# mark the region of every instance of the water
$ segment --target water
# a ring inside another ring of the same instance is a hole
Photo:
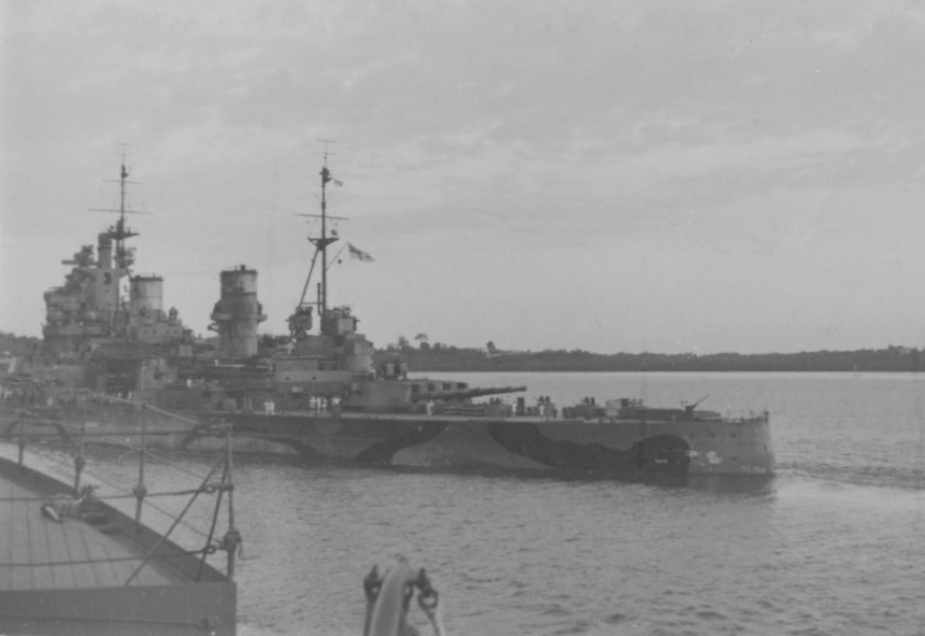
[[[770,635],[925,634],[925,375],[756,374],[440,374],[480,385],[529,385],[531,398],[546,394],[563,406],[584,398],[643,397],[650,404],[672,405],[710,395],[703,408],[736,411],[769,408],[780,473],[769,493],[724,493],[613,482],[413,473],[302,464],[281,459],[236,458],[236,518],[245,539],[245,554],[238,566],[240,634],[361,634],[364,606],[362,579],[374,563],[386,566],[394,555],[405,554],[415,567],[425,567],[442,598],[448,634],[526,634],[665,635],[766,634]],[[212,459],[187,455],[170,458],[178,468],[147,468],[151,483],[179,480],[181,469],[202,475]],[[96,453],[91,464],[97,475],[132,486],[134,474],[115,452]],[[192,511],[201,524],[210,517],[207,504]]]

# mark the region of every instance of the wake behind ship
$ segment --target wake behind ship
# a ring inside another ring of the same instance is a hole
[[[311,461],[337,461],[427,469],[495,470],[611,477],[634,480],[655,476],[744,475],[766,478],[774,474],[774,460],[767,412],[732,418],[691,406],[654,409],[628,397],[598,404],[593,398],[561,410],[547,400],[530,407],[522,396],[510,403],[501,397],[525,391],[526,387],[471,387],[466,383],[410,376],[400,358],[374,364],[374,345],[357,331],[358,319],[349,307],[328,306],[328,272],[340,252],[331,258],[328,252],[340,237],[328,227],[327,189],[333,178],[325,160],[321,172],[320,214],[306,214],[316,220],[320,232],[308,238],[314,249],[300,296],[288,321],[289,335],[280,337],[258,336],[258,326],[267,318],[258,299],[258,272],[242,264],[221,272],[220,296],[210,316],[218,344],[193,337],[175,309],[163,310],[163,278],[131,275],[135,252],[125,242],[138,234],[126,226],[125,187],[128,170],[122,165],[119,220],[98,236],[97,251],[86,245],[64,264],[73,266],[63,285],[47,292],[43,349],[33,359],[12,361],[3,379],[2,431],[8,434],[18,422],[27,420],[46,425],[49,435],[67,437],[79,426],[97,442],[138,436],[142,422],[153,446],[196,449],[217,447],[216,426],[233,426],[235,451],[295,455]],[[348,255],[371,262],[372,256],[347,243]],[[128,278],[128,298],[120,296],[120,280]],[[307,295],[317,271],[316,296]]]

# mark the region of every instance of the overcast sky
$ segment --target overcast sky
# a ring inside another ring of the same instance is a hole
[[[330,167],[343,186],[334,190],[329,212],[346,218],[339,235],[376,258],[372,264],[346,259],[331,269],[331,299],[359,314],[361,330],[379,346],[423,332],[434,342],[480,347],[489,340],[506,349],[580,348],[600,352],[757,352],[925,345],[925,4],[887,1],[661,1],[286,2],[92,1],[0,2],[2,38],[0,242],[0,330],[38,336],[44,316],[43,291],[62,283],[66,259],[114,219],[89,209],[118,205],[117,178],[123,147],[133,174],[128,205],[154,214],[133,217],[138,273],[163,275],[165,299],[196,332],[204,333],[219,292],[219,270],[244,263],[259,270],[259,296],[269,317],[261,330],[280,335],[299,296],[310,261],[310,220],[296,214],[317,213],[323,139],[333,140]]]

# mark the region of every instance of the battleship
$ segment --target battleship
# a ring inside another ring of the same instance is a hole
[[[626,397],[599,402],[589,397],[580,404],[559,408],[547,399],[528,406],[522,386],[474,387],[459,381],[409,376],[407,365],[399,359],[375,362],[373,345],[358,329],[358,319],[349,306],[329,306],[329,274],[332,246],[340,239],[328,211],[328,188],[333,179],[326,155],[320,173],[320,211],[312,216],[316,231],[307,238],[313,249],[300,297],[287,321],[288,336],[259,336],[257,327],[268,318],[258,298],[258,271],[241,264],[220,273],[219,297],[210,315],[213,339],[195,338],[174,308],[164,311],[162,277],[132,275],[135,252],[126,242],[137,235],[126,223],[125,187],[128,171],[122,161],[118,221],[98,235],[97,246],[86,245],[64,264],[72,267],[63,285],[45,292],[46,317],[41,350],[27,360],[11,360],[6,366],[0,403],[0,434],[9,435],[18,422],[27,420],[46,427],[48,437],[70,437],[79,428],[87,440],[130,442],[146,437],[148,445],[210,451],[224,443],[214,432],[229,424],[234,431],[234,451],[297,456],[309,461],[330,461],[414,469],[485,470],[610,477],[636,481],[654,476],[735,475],[770,477],[775,473],[768,412],[732,417],[686,405],[680,408],[655,408]],[[348,243],[349,254],[364,260],[372,257]],[[127,278],[127,294],[119,290]]]

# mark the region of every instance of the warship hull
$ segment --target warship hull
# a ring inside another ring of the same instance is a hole
[[[128,169],[121,167],[122,199],[119,222],[98,236],[97,252],[87,244],[66,263],[74,266],[62,285],[46,293],[44,368],[17,369],[2,401],[26,407],[19,415],[14,408],[0,423],[0,434],[14,435],[21,416],[46,426],[50,437],[83,436],[87,441],[206,451],[222,445],[230,424],[235,451],[298,456],[310,461],[333,461],[416,469],[485,470],[569,474],[639,479],[654,475],[773,475],[774,465],[767,414],[734,420],[684,404],[684,409],[649,409],[641,401],[622,398],[599,408],[593,399],[559,412],[546,396],[528,409],[522,397],[513,408],[495,396],[526,391],[526,387],[470,387],[465,383],[408,377],[408,365],[392,352],[376,363],[374,345],[357,331],[359,320],[348,306],[329,306],[328,275],[329,249],[340,237],[327,229],[326,188],[333,179],[325,157],[321,176],[320,216],[320,233],[307,237],[315,249],[295,312],[288,317],[289,336],[258,336],[258,325],[267,319],[257,295],[258,272],[243,264],[220,272],[220,297],[209,317],[216,340],[195,339],[174,308],[165,313],[160,276],[131,276],[134,254],[124,241],[138,235],[125,225],[124,193]],[[347,242],[348,257],[372,263],[373,257]],[[129,276],[129,298],[120,297],[118,280]],[[317,300],[306,297],[317,265]],[[488,356],[505,355],[488,342]],[[492,396],[488,403],[472,400]]]
[[[29,411],[28,419],[45,423],[47,438],[83,435],[87,442],[136,445],[140,443],[172,450],[216,450],[226,442],[217,431],[224,425],[232,425],[234,452],[299,457],[310,462],[334,462],[433,470],[500,471],[637,479],[652,475],[731,475],[772,476],[775,468],[767,416],[760,416],[738,420],[678,421],[629,420],[607,417],[592,419],[550,419],[535,416],[469,417],[461,415],[387,414],[305,412],[273,413],[230,411],[199,411],[182,413],[180,418],[151,410],[141,415],[138,409],[127,405],[79,411],[40,407]],[[1,431],[7,437],[15,435],[17,415],[7,412]]]

